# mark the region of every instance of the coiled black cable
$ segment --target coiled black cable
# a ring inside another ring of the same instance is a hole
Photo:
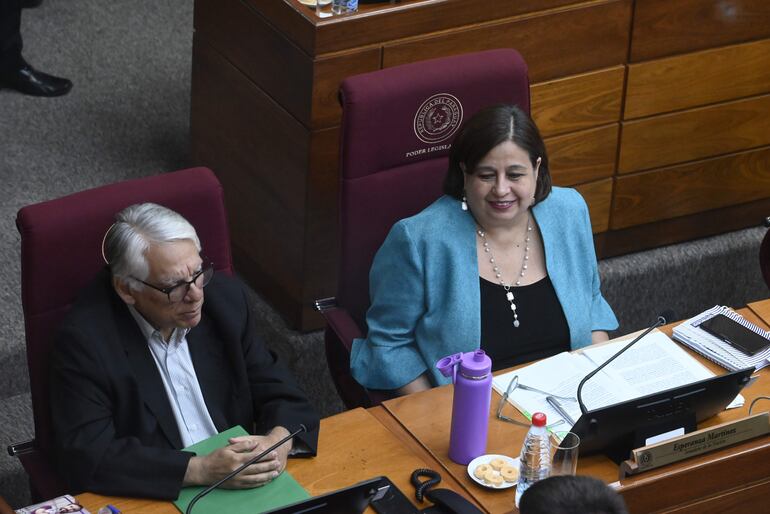
[[[419,502],[423,502],[424,495],[428,490],[441,482],[441,476],[438,472],[425,468],[421,468],[414,471],[411,475],[411,483],[416,489],[415,494],[416,498]],[[419,480],[423,477],[429,478],[424,481]]]

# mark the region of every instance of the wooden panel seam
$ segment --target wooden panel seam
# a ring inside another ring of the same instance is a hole
[[[640,119],[658,114],[673,112],[700,106],[759,95],[770,91],[770,38],[757,41],[733,45],[628,65],[627,100],[623,110],[623,118],[627,120]]]
[[[697,161],[690,163],[636,173],[618,177],[614,192],[615,206],[610,227],[616,229],[688,215],[710,209],[726,207],[770,197],[770,144],[760,148]],[[654,199],[658,209],[642,208]]]
[[[705,158],[763,146],[770,143],[770,93],[745,99],[731,100],[715,104],[657,116],[641,120],[623,121],[620,145],[621,156],[618,165],[618,174],[622,174],[695,161]],[[698,137],[691,137],[694,132]]]
[[[625,66],[619,65],[588,72],[572,75],[530,85],[531,99],[531,114],[543,137],[550,137],[597,126],[620,120],[625,71]]]

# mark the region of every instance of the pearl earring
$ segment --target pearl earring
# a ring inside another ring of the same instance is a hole
[[[461,208],[463,211],[467,211],[468,209],[468,207],[465,195],[463,195],[461,203]]]

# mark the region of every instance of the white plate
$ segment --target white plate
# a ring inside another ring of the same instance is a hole
[[[499,486],[494,486],[485,482],[474,475],[474,471],[476,467],[482,464],[488,464],[493,460],[499,458],[504,460],[508,466],[515,467],[518,471],[519,465],[519,458],[512,458],[508,456],[495,454],[485,454],[474,459],[467,465],[467,471],[470,478],[480,485],[487,488],[494,489],[507,489],[516,486],[516,483],[504,482]]]
[[[333,1],[331,0],[298,0],[304,5],[315,7],[317,4],[321,6],[325,6],[331,3]]]

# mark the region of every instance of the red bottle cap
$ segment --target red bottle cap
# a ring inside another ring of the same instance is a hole
[[[546,426],[546,422],[547,422],[545,414],[541,412],[537,412],[533,414],[532,419],[532,425],[534,426],[541,427]]]

